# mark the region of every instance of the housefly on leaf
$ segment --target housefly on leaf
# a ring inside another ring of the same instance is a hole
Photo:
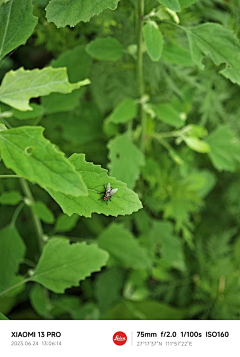
[[[103,184],[105,191],[103,192],[98,192],[98,194],[104,194],[99,200],[103,199],[106,203],[107,205],[109,200],[111,201],[112,194],[113,196],[118,190],[118,188],[113,189],[110,185],[110,182],[109,184],[108,182],[107,187],[104,185]]]

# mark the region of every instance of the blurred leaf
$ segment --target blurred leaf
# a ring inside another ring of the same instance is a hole
[[[90,42],[86,47],[86,52],[93,58],[104,61],[117,61],[122,58],[123,53],[123,49],[121,43],[116,39],[112,37],[108,37],[106,38],[98,38],[93,41]]]
[[[49,313],[50,303],[47,298],[47,290],[40,285],[38,284],[34,284],[30,292],[29,296],[31,304],[37,313],[41,316],[45,316]]]
[[[44,222],[50,224],[54,223],[55,219],[54,215],[53,214],[49,209],[43,202],[39,201],[35,201],[32,207],[35,214]]]
[[[0,293],[13,285],[12,282],[16,275],[18,271],[20,263],[22,263],[24,259],[26,249],[24,244],[15,226],[11,225],[4,228],[0,231]]]
[[[145,320],[180,320],[184,319],[187,315],[187,310],[183,309],[174,308],[160,302],[147,300],[148,301],[132,302],[121,302],[106,313],[103,319],[110,320],[140,320],[138,319]]]
[[[173,11],[180,11],[180,5],[178,0],[157,0],[161,3],[168,8]]]
[[[12,113],[14,117],[20,120],[26,120],[39,117],[43,115],[44,113],[44,109],[42,106],[35,103],[32,103],[30,104],[31,110],[27,111],[22,111],[14,108],[12,109]]]
[[[29,103],[30,98],[47,95],[53,92],[66,93],[70,93],[72,91],[90,83],[87,79],[73,84],[69,83],[67,75],[66,68],[55,68],[47,67],[42,69],[24,70],[22,67],[15,71],[8,72],[3,79],[0,88],[0,101],[1,101],[21,111],[33,110]]]
[[[0,320],[8,320],[8,318],[0,312]]]
[[[223,63],[226,64],[225,68],[219,72],[234,83],[240,84],[240,47],[239,42],[237,38],[233,32],[225,28],[219,24],[213,23],[205,23],[200,25],[187,30],[187,31],[192,59],[196,65],[197,64],[200,69],[204,69],[203,60],[204,56],[209,56],[215,65],[219,66]]]
[[[163,48],[162,57],[164,61],[185,66],[194,66],[193,62],[191,58],[190,52],[185,49],[177,44],[176,44],[172,42],[165,42]]]
[[[183,126],[184,122],[181,117],[181,113],[180,113],[169,103],[165,103],[161,104],[153,104],[151,105],[156,114],[157,119],[161,120],[161,121],[177,128]]]
[[[162,52],[163,46],[163,38],[162,34],[157,25],[154,21],[149,21],[143,28],[143,33],[145,41],[147,52],[150,57],[152,61],[157,62],[160,60]]]
[[[21,194],[17,191],[7,191],[9,192],[4,192],[0,197],[0,204],[5,205],[17,205],[22,199],[22,198]]]
[[[43,137],[43,127],[31,127],[25,126],[0,132],[0,142],[1,154],[6,167],[10,168],[19,175],[31,181],[36,182],[43,187],[51,188],[56,191],[60,191],[73,196],[87,195],[87,191],[86,186],[82,179],[80,174],[76,172],[74,168],[69,161],[65,158],[63,153],[56,148],[56,147]]]
[[[184,9],[189,6],[197,2],[199,0],[178,0],[180,4],[182,10],[183,9]]]
[[[122,265],[127,268],[140,269],[145,269],[151,265],[150,259],[145,249],[139,245],[138,240],[134,238],[132,234],[121,225],[119,224],[112,224],[104,230],[100,235],[98,239],[99,247],[109,252],[109,254],[115,258]]]
[[[51,238],[45,246],[35,271],[31,278],[31,280],[39,283],[48,289],[56,293],[64,293],[65,289],[79,285],[79,281],[84,279],[92,274],[93,272],[98,271],[105,265],[108,259],[108,254],[104,251],[100,249],[95,245],[86,245],[86,243],[81,243],[69,244],[68,240],[61,238]]]
[[[122,287],[123,283],[123,272],[120,268],[116,267],[114,267],[104,271],[99,275],[98,276],[96,282],[96,297],[98,301],[99,309],[100,307],[101,312],[105,312],[113,303],[115,301],[120,298],[120,291]]]
[[[26,42],[31,35],[38,21],[37,17],[33,16],[33,6],[31,0],[10,0],[10,1],[0,4],[0,60],[8,53]]]
[[[110,175],[115,177],[126,183],[130,189],[133,189],[140,174],[141,168],[145,163],[144,155],[137,146],[133,143],[127,132],[127,134],[122,135],[118,136],[113,139],[108,143],[109,154],[110,164],[109,162]]]
[[[66,67],[70,83],[74,83],[83,80],[89,76],[90,71],[92,63],[90,56],[85,52],[85,46],[81,45],[71,50],[64,52],[56,59],[51,61],[50,65],[54,68]],[[80,98],[83,92],[84,88],[80,88],[75,90],[70,93],[66,94],[56,93],[52,93],[47,96],[40,98],[46,113],[66,112],[75,109],[79,104]]]
[[[85,22],[89,22],[90,18],[101,13],[103,10],[108,9],[115,10],[118,4],[119,0],[101,0],[101,2],[98,0],[91,0],[91,2],[87,2],[80,0],[64,0],[64,3],[62,3],[57,0],[50,0],[50,1],[46,9],[46,17],[49,22],[54,22],[57,27],[74,26],[81,21]]]
[[[113,111],[107,119],[107,121],[110,121],[116,124],[128,122],[128,121],[133,119],[136,117],[137,113],[137,105],[134,99],[130,98],[126,98],[116,106]]]
[[[214,131],[209,135],[206,141],[210,146],[211,150],[208,154],[211,160],[214,167],[220,171],[224,170],[233,172],[239,167],[240,157],[240,146],[239,139],[227,124],[220,126]]]
[[[70,217],[65,214],[60,214],[57,219],[55,230],[57,232],[66,232],[70,231],[76,226],[79,219],[79,216],[76,214],[74,214]]]
[[[137,211],[143,207],[136,193],[127,188],[126,184],[107,175],[107,170],[100,168],[102,167],[85,161],[85,154],[74,154],[69,159],[69,161],[82,176],[88,188],[89,196],[87,197],[76,198],[58,193],[52,190],[47,190],[60,206],[65,214],[71,215],[75,212],[81,216],[90,217],[93,212],[100,213],[114,216],[131,214],[133,212]],[[103,185],[107,185],[109,182],[112,188],[118,188],[118,192],[113,197],[111,201],[108,205],[101,198],[98,193],[103,191]]]
[[[209,144],[201,140],[196,137],[185,137],[184,140],[188,147],[195,151],[199,152],[200,153],[208,153],[210,152],[210,148]]]

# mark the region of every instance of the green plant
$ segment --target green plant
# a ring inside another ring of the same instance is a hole
[[[238,187],[240,160],[239,123],[240,47],[238,39],[239,32],[239,1],[207,0],[107,0],[86,2],[82,0],[64,0],[64,7],[56,0],[5,0],[0,3],[0,173],[0,318],[20,318],[125,319],[173,319],[194,318],[239,319],[239,218]],[[106,205],[99,194],[108,183],[119,190]]]

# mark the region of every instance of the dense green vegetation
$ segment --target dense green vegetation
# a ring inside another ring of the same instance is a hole
[[[239,319],[240,315],[240,183],[239,99],[240,71],[240,5],[238,0],[61,0],[0,0],[0,318],[23,319]],[[101,194],[108,183],[112,189],[119,189],[113,196]]]

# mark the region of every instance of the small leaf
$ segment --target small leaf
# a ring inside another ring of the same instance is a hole
[[[19,110],[25,111],[33,109],[29,104],[30,98],[48,95],[53,92],[66,93],[70,93],[72,91],[90,83],[88,79],[73,84],[69,83],[67,75],[66,68],[55,68],[47,67],[42,69],[26,70],[22,68],[15,71],[8,72],[3,79],[0,88],[0,101],[1,101]]]
[[[137,105],[134,99],[130,98],[125,98],[124,100],[115,107],[113,111],[107,119],[107,121],[110,121],[116,124],[128,122],[130,120],[131,120],[135,118],[137,114]]]
[[[63,153],[55,148],[56,147],[43,137],[43,127],[26,127],[28,126],[11,129],[6,131],[0,132],[0,146],[2,158],[6,166],[14,171],[18,175],[22,176],[30,181],[38,183],[42,187],[52,188],[53,190],[62,192],[74,196],[87,195],[87,190],[85,184],[82,179],[80,174],[76,172],[76,171],[69,161],[65,158]]]
[[[211,150],[208,154],[215,168],[220,171],[224,170],[227,171],[234,172],[239,167],[240,159],[240,144],[239,139],[231,129],[228,125],[223,125],[218,127],[215,131],[210,134],[206,140],[210,146]]]
[[[35,310],[39,315],[44,317],[45,316],[48,314],[50,306],[49,307],[50,303],[48,300],[47,296],[47,292],[45,288],[38,284],[34,284],[34,285],[31,290],[29,296],[31,304]]]
[[[108,38],[98,38],[95,40],[89,43],[86,47],[86,52],[92,57],[99,60],[108,61],[115,61],[120,60],[123,54],[123,49],[121,44],[117,39],[110,37],[106,37]]]
[[[183,126],[184,122],[181,117],[181,113],[180,113],[169,103],[165,103],[161,104],[154,104],[151,106],[154,111],[155,111],[157,119],[161,120],[162,121],[165,123],[175,127],[178,128],[182,126]]]
[[[157,25],[155,22],[151,21],[146,24],[143,28],[143,33],[145,41],[147,52],[151,59],[156,62],[160,60],[162,52],[163,46],[163,38],[162,34]]]
[[[73,154],[68,160],[75,168],[77,172],[81,174],[88,188],[89,196],[87,197],[76,198],[58,193],[57,193],[52,190],[47,190],[50,194],[60,206],[65,214],[71,215],[75,212],[81,216],[90,217],[93,212],[100,213],[114,216],[131,214],[133,212],[137,211],[143,207],[136,193],[129,189],[128,189],[126,184],[107,175],[107,170],[101,168],[101,166],[86,162],[84,154]],[[112,188],[118,188],[118,192],[114,195],[108,205],[104,201],[99,198],[104,195],[99,195],[98,192],[103,192],[103,185],[107,185],[109,182]]]
[[[21,194],[17,191],[13,191],[15,190],[11,191],[5,192],[0,196],[0,204],[5,205],[17,205],[22,199],[22,198]]]
[[[56,293],[64,293],[65,289],[69,288],[73,286],[78,286],[80,280],[83,280],[94,272],[99,271],[106,263],[108,259],[108,253],[100,249],[95,245],[87,245],[84,243],[76,243],[70,245],[68,240],[64,238],[51,238],[46,245],[40,258],[37,266],[31,280],[39,283],[48,289]]]
[[[119,224],[112,224],[99,235],[98,242],[99,247],[109,252],[110,256],[114,257],[122,266],[126,268],[141,269],[145,269],[151,266],[151,262],[146,250],[140,246],[138,241],[129,231],[125,229],[123,225]]]
[[[116,10],[119,0],[93,0],[89,1],[81,0],[51,0],[46,8],[46,15],[48,22],[54,22],[57,27],[64,27],[68,25],[73,26],[82,21],[87,23],[90,19],[90,18],[101,13],[103,10],[107,9]]]
[[[50,224],[54,223],[55,219],[53,214],[49,209],[44,203],[40,201],[36,201],[33,205],[32,207],[35,214],[44,222]]]
[[[115,177],[126,183],[130,189],[133,189],[140,174],[141,168],[145,164],[145,160],[144,156],[142,152],[132,141],[128,134],[124,134],[116,137],[108,143],[109,155],[110,164],[109,162],[110,175]]]
[[[8,318],[0,312],[0,320],[8,320]]]
[[[170,63],[179,64],[185,66],[193,66],[194,64],[191,57],[190,52],[176,44],[172,42],[166,42],[168,43],[164,43],[162,55],[163,60]]]
[[[195,151],[199,152],[200,153],[208,153],[210,151],[210,147],[209,144],[201,140],[196,137],[185,137],[184,140],[188,147]]]
[[[240,84],[240,47],[239,42],[234,33],[219,24],[213,23],[206,23],[187,30],[191,54],[193,62],[198,65],[200,69],[204,69],[203,60],[204,56],[209,56],[214,63],[214,64],[218,66],[222,64],[226,64],[225,68],[220,71],[221,74],[232,81],[234,83]]]
[[[32,33],[38,21],[37,17],[33,16],[33,6],[31,0],[10,0],[4,4],[0,5],[0,60],[7,54],[19,46],[25,43]]]
[[[60,214],[62,215],[59,215],[56,223],[55,230],[57,232],[66,232],[70,231],[76,226],[79,219],[79,216],[76,214],[74,214],[70,217],[64,214]]]
[[[173,11],[179,11],[181,10],[180,5],[178,0],[157,0],[161,3],[168,8]]]
[[[180,4],[182,10],[183,9],[184,9],[197,2],[199,0],[178,0]]]
[[[0,232],[0,292],[1,292],[10,287],[14,278],[18,271],[20,263],[22,263],[25,255],[25,249],[26,251],[25,245],[22,240],[16,228],[12,225],[3,228]]]
[[[39,105],[35,103],[31,103],[30,105],[31,109],[30,111],[21,111],[14,108],[13,108],[12,112],[13,116],[19,120],[26,120],[39,117],[43,115],[44,114],[44,110],[43,106]]]

